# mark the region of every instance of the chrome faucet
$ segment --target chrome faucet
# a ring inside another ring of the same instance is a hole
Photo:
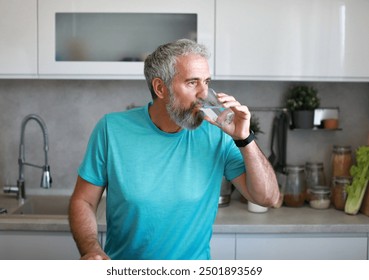
[[[48,151],[49,147],[48,142],[48,133],[47,128],[44,121],[39,116],[34,114],[30,114],[25,117],[22,121],[21,128],[21,135],[19,149],[19,156],[18,160],[19,172],[19,176],[17,182],[17,186],[10,187],[4,188],[4,192],[12,192],[17,193],[18,199],[23,200],[26,198],[25,190],[24,167],[25,165],[42,169],[42,174],[40,187],[47,189],[51,188],[52,180],[50,173],[50,167],[48,163]],[[24,136],[25,128],[29,120],[35,120],[40,126],[43,134],[44,144],[45,161],[43,166],[36,165],[25,161],[25,155]]]

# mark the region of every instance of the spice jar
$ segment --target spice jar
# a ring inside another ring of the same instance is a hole
[[[306,191],[306,183],[305,170],[304,166],[286,166],[286,183],[283,191],[284,195],[284,205],[292,207],[299,207],[303,205],[305,201]]]
[[[331,192],[328,186],[316,186],[309,190],[310,195],[310,199],[309,203],[312,208],[317,209],[325,209],[329,208],[331,202],[330,197]]]
[[[352,164],[352,155],[351,146],[342,146],[334,145],[332,155],[332,177],[343,176],[350,176],[350,168]]]
[[[308,162],[305,164],[306,176],[306,182],[308,193],[306,200],[309,201],[310,199],[310,194],[309,190],[313,189],[316,186],[325,186],[326,184],[325,176],[324,171],[324,167],[323,163],[320,162],[316,163],[312,162]]]
[[[333,206],[338,210],[344,210],[347,196],[346,187],[347,185],[351,184],[352,180],[352,177],[346,177],[340,176],[342,177],[333,177],[332,180],[332,192],[331,201]]]

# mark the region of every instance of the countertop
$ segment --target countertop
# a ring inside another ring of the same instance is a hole
[[[230,205],[226,207],[219,208],[217,216],[213,228],[214,233],[268,233],[272,234],[281,233],[369,233],[369,217],[360,213],[356,215],[348,215],[333,208],[322,210],[313,209],[306,205],[300,208],[282,207],[278,209],[270,209],[264,213],[252,213],[247,210],[247,204],[241,202],[237,199],[232,199]],[[40,216],[33,215],[29,216],[4,214],[0,216],[0,230],[60,231],[69,231],[68,216]],[[98,221],[98,228],[100,232],[106,231],[105,207],[105,201],[104,199],[99,207],[97,215]],[[5,195],[0,195],[0,207],[5,207],[10,212],[17,207],[17,201],[14,197],[10,197]]]
[[[242,203],[238,200],[232,200],[230,206],[219,209],[213,229],[214,233],[306,233],[369,233],[369,217],[360,213],[356,215],[350,215],[346,214],[342,211],[336,210],[332,206],[328,209],[320,210],[311,208],[308,204],[299,208],[283,207],[276,209],[270,209],[264,213],[252,213],[247,210],[247,203]]]

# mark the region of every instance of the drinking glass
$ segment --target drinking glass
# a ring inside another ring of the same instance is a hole
[[[203,102],[203,107],[202,105],[201,111],[207,116],[219,125],[221,125],[219,126],[228,125],[232,122],[234,117],[234,113],[231,109],[222,107],[224,106],[219,101],[216,93],[212,88],[208,88],[208,92],[207,97]]]

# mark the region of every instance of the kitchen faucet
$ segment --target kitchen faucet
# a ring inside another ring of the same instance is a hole
[[[17,186],[8,187],[4,188],[4,192],[10,193],[11,192],[17,193],[18,199],[23,201],[26,197],[25,190],[24,167],[25,165],[42,169],[42,174],[40,187],[47,189],[51,188],[52,180],[50,176],[50,167],[48,163],[48,132],[45,123],[42,118],[35,114],[30,114],[25,117],[22,121],[21,128],[21,135],[19,149],[19,156],[18,160],[19,172],[19,176],[17,182]],[[26,162],[25,158],[24,134],[27,123],[31,120],[35,120],[40,126],[43,134],[45,159],[44,164],[45,165],[41,166]]]

